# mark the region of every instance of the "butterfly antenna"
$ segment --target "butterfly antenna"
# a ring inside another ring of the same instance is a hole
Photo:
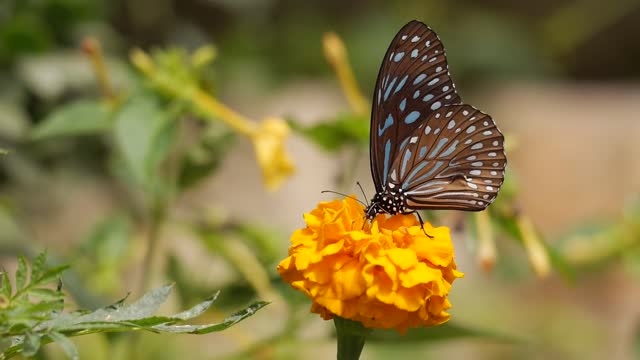
[[[343,196],[357,201],[364,206],[369,206],[363,202],[355,197],[344,194],[339,192],[328,190],[324,190],[320,192],[323,193],[331,193]]]
[[[362,186],[361,185],[359,181],[356,181],[357,185],[360,189],[364,197],[364,198],[367,202],[367,206],[369,206],[368,201],[369,198],[368,197],[364,191]]]

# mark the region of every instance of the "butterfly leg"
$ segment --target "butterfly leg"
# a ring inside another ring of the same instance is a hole
[[[424,228],[424,222],[419,212],[418,211],[414,211],[416,214],[420,222],[421,228],[426,236],[433,240],[434,236],[429,235]]]

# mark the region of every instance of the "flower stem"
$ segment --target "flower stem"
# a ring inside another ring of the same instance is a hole
[[[337,360],[358,360],[365,344],[366,338],[369,334],[371,330],[364,327],[361,323],[346,319],[337,316],[333,319],[337,334]]]
[[[366,114],[369,108],[369,104],[360,89],[353,73],[352,67],[350,66],[347,52],[343,42],[337,34],[332,32],[324,34],[323,42],[325,57],[332,66],[341,85],[344,93],[354,113],[361,115]]]
[[[108,73],[101,47],[99,42],[95,38],[89,37],[82,41],[81,47],[83,51],[90,59],[94,72],[99,84],[103,96],[107,99],[112,101],[115,99],[115,95],[109,79]]]
[[[479,243],[478,252],[478,260],[483,270],[488,271],[492,270],[496,263],[497,253],[496,246],[491,224],[491,220],[488,211],[482,211],[474,214],[475,215],[477,234]]]
[[[160,230],[165,218],[166,210],[166,203],[159,201],[153,205],[150,214],[149,226],[146,251],[143,261],[142,270],[142,276],[139,289],[140,294],[142,294],[148,289],[151,277],[153,258],[158,246],[157,244],[160,234]]]
[[[551,270],[550,259],[542,241],[539,237],[530,219],[522,215],[518,215],[517,222],[519,229],[521,233],[525,248],[526,248],[531,266],[537,275],[542,278],[547,277]]]

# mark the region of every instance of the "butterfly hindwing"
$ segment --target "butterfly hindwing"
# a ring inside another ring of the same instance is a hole
[[[413,21],[403,27],[394,38],[386,53],[381,66],[374,92],[370,140],[370,155],[372,174],[377,192],[381,192],[385,185],[390,172],[390,168],[397,156],[401,143],[434,112],[446,105],[460,103],[460,98],[450,77],[444,47],[435,32],[421,22]]]
[[[401,143],[396,157],[389,171],[389,181],[400,186],[407,197],[407,206],[412,209],[450,209],[476,211],[485,209],[495,198],[499,189],[503,182],[506,159],[504,151],[504,138],[491,117],[469,105],[445,105],[432,113]]]

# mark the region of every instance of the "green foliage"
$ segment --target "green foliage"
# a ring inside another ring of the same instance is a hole
[[[114,126],[114,135],[116,144],[136,182],[148,189],[153,188],[158,179],[156,171],[169,150],[175,135],[175,121],[170,112],[162,108],[157,100],[149,96],[133,97],[123,105],[115,117]]]
[[[229,130],[225,127],[213,126],[209,126],[199,141],[189,148],[182,161],[178,182],[180,188],[185,189],[190,187],[214,173],[222,163],[225,155],[235,142],[236,138],[235,133]]]
[[[266,305],[266,302],[257,302],[217,323],[196,325],[183,324],[185,321],[193,319],[205,313],[215,301],[218,293],[187,310],[170,316],[154,315],[160,306],[165,303],[174,285],[169,285],[150,291],[137,301],[131,304],[125,304],[126,298],[108,306],[92,311],[77,311],[63,314],[64,295],[59,276],[68,266],[46,267],[46,253],[42,253],[34,261],[29,270],[29,265],[24,257],[19,258],[13,287],[6,272],[0,273],[0,359],[6,359],[20,353],[29,357],[35,355],[43,344],[55,342],[61,346],[70,359],[77,359],[79,355],[69,337],[97,333],[131,331],[147,331],[156,333],[205,334],[223,330],[247,318]],[[49,287],[54,281],[59,281],[56,288]]]
[[[344,114],[332,119],[310,126],[306,127],[293,120],[289,120],[289,124],[293,130],[300,134],[326,151],[331,152],[336,152],[348,145],[363,147],[367,146],[369,141],[369,120],[365,117],[352,114]]]
[[[83,269],[90,269],[90,271],[82,271],[85,282],[91,289],[99,293],[111,292],[118,289],[120,282],[120,270],[125,262],[126,256],[129,249],[131,241],[132,225],[131,220],[126,214],[120,213],[116,213],[100,221],[92,230],[88,237],[80,246],[74,266]]]
[[[46,139],[56,137],[101,134],[110,129],[111,125],[111,113],[106,105],[97,101],[87,100],[78,100],[78,101],[59,107],[45,118],[38,126],[33,129],[32,138],[36,140]]]

